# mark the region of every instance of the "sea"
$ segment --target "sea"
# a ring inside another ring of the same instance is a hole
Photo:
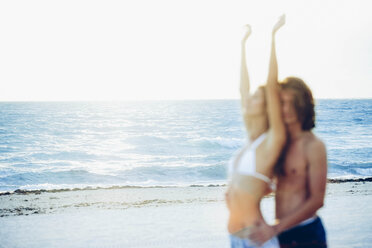
[[[17,190],[41,190],[122,187],[216,186],[227,184],[227,162],[235,151],[243,146],[247,139],[242,120],[239,100],[180,100],[178,101],[134,101],[112,102],[0,102],[0,192],[11,192]],[[313,132],[322,139],[327,146],[328,166],[328,179],[363,179],[372,176],[372,99],[342,99],[336,100],[318,99],[316,103],[316,126]]]

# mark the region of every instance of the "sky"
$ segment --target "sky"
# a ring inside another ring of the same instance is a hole
[[[287,23],[277,35],[277,52],[279,68],[279,80],[289,76],[303,77],[313,91],[315,98],[372,98],[372,18],[370,14],[372,1],[351,0],[347,1],[337,0],[290,1],[268,0],[224,0],[187,0],[86,1],[76,0],[52,1],[21,1],[0,1],[0,101],[67,101],[118,100],[172,100],[195,99],[239,99],[240,43],[244,33],[244,24],[251,24],[253,32],[247,43],[247,61],[252,89],[264,83],[267,76],[271,27],[282,13],[286,14]]]

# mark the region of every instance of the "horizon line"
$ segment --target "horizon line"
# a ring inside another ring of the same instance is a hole
[[[55,100],[1,100],[0,98],[0,103],[25,102],[131,102],[162,101],[203,101],[234,100],[240,100],[240,98],[197,98],[173,99],[168,99],[120,99],[109,100],[105,99],[87,100],[61,100],[63,99]],[[359,97],[341,98],[326,98],[320,97],[322,98],[314,98],[314,100],[372,100],[372,98]]]

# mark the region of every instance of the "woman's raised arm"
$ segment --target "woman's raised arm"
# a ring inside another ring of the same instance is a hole
[[[279,18],[279,19],[273,28],[272,33],[272,40],[270,60],[269,69],[266,88],[267,98],[267,107],[269,123],[269,133],[273,139],[273,144],[284,144],[285,138],[285,128],[284,123],[282,119],[281,104],[279,92],[278,75],[278,68],[276,54],[275,41],[275,37],[276,33],[285,23],[285,14]]]
[[[250,89],[250,85],[248,72],[246,62],[246,41],[250,35],[251,33],[251,29],[250,25],[246,25],[246,32],[242,40],[241,45],[241,64],[240,81],[240,85],[241,103],[243,110],[244,110],[247,97],[249,96]]]

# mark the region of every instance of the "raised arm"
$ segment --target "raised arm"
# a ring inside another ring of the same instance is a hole
[[[285,140],[285,128],[284,123],[282,119],[281,106],[280,100],[278,78],[278,68],[276,54],[275,41],[275,37],[276,33],[285,23],[285,14],[279,18],[272,31],[272,39],[270,60],[269,67],[269,71],[268,75],[266,88],[267,100],[267,107],[269,122],[269,133],[271,140],[270,144],[277,146],[278,145],[283,145]]]
[[[246,41],[250,35],[251,33],[251,27],[247,23],[246,28],[246,32],[242,40],[241,45],[241,65],[240,80],[240,84],[241,104],[244,111],[246,100],[249,95],[250,87],[249,77],[246,62]]]

